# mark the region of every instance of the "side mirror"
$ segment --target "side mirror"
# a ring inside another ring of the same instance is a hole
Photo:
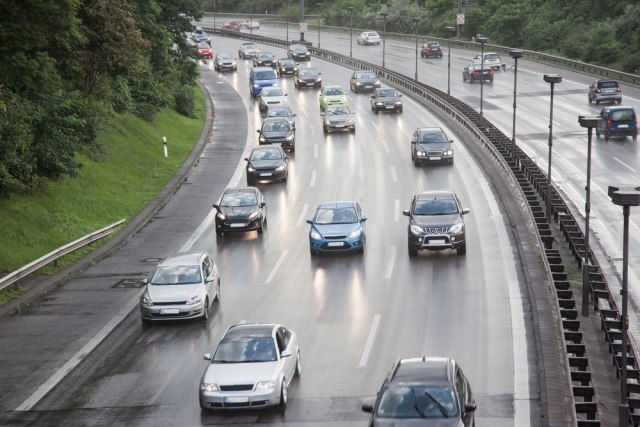
[[[291,117],[297,117],[297,114],[295,113],[293,113]]]
[[[361,409],[365,412],[372,413],[373,411],[373,407],[375,403],[375,398],[365,398],[367,399],[363,399],[361,405]]]
[[[214,281],[215,281],[216,278],[214,274],[212,274],[208,276],[205,280],[206,283],[210,283]]]
[[[325,113],[323,112],[320,113],[321,116],[325,116]]]
[[[450,143],[453,143],[455,141],[453,140],[449,140]]]
[[[312,225],[313,223],[313,221],[312,220],[308,220],[306,221],[307,223]]]
[[[213,204],[212,207],[219,211],[220,211],[220,209],[218,205],[219,204]]]
[[[261,133],[261,130],[259,130],[255,131],[259,134]]]
[[[246,157],[246,158],[243,159],[248,162],[249,160],[250,159]]]
[[[474,401],[473,403],[466,403],[464,406],[465,413],[466,412],[472,412],[476,410],[477,408],[477,407]]]
[[[361,222],[366,222],[367,220],[366,216],[365,218],[364,216],[361,220]]]
[[[410,216],[409,210],[403,210],[402,212],[404,216]]]
[[[260,209],[261,208],[266,206],[266,203],[265,202],[261,202],[259,205]]]
[[[143,278],[143,283],[146,284],[148,284],[150,280],[148,279],[150,278],[145,278],[144,280]]]
[[[283,350],[281,354],[281,358],[288,357],[290,357],[292,355],[291,351],[287,350]]]
[[[212,359],[212,355],[209,353],[207,353],[203,355],[203,359],[206,360],[210,360]]]
[[[470,213],[470,209],[468,208],[466,208],[462,210],[462,215],[464,215]]]
[[[319,72],[318,75],[321,75],[323,73]]]

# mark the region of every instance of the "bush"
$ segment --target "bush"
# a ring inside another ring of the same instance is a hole
[[[193,90],[192,86],[187,85],[183,85],[174,91],[175,107],[176,111],[184,116],[192,118],[195,117],[194,110],[194,97]]]

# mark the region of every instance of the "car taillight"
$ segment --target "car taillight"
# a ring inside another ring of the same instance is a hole
[[[610,129],[611,127],[611,120],[610,116],[607,120],[607,129]]]
[[[494,73],[493,69],[488,70],[490,71],[490,75],[493,75]]]
[[[475,75],[479,73],[475,70],[470,73],[473,75]]]
[[[621,88],[619,87],[617,87],[617,92],[621,92]]]

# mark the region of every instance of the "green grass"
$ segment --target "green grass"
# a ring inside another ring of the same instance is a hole
[[[97,162],[82,154],[77,154],[77,160],[83,164],[77,177],[66,177],[50,183],[40,193],[29,195],[19,195],[9,200],[0,200],[0,271],[9,272],[17,269],[63,245],[124,218],[129,221],[156,195],[178,170],[194,147],[202,130],[206,112],[203,93],[196,87],[195,92],[196,118],[185,118],[169,108],[159,112],[151,124],[128,114],[119,116],[103,129],[98,138],[106,151],[104,158]],[[60,259],[57,265],[62,266],[71,262],[105,241],[104,240]],[[162,136],[167,136],[169,157],[164,159]],[[51,266],[42,270],[44,274],[54,271],[57,267]]]
[[[14,299],[19,297],[26,292],[25,288],[13,285],[15,286],[10,286],[4,290],[0,291],[0,306]]]

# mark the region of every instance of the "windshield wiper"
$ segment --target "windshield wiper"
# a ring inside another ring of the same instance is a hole
[[[445,418],[449,418],[449,415],[446,409],[441,403],[430,394],[426,391],[423,393],[432,400],[437,406],[440,411],[444,416]],[[415,397],[415,393],[414,391],[414,395]]]
[[[414,407],[419,414],[420,414],[422,418],[427,418],[427,415],[420,409],[418,404],[417,399],[414,388],[411,388],[412,392],[413,402]]]

